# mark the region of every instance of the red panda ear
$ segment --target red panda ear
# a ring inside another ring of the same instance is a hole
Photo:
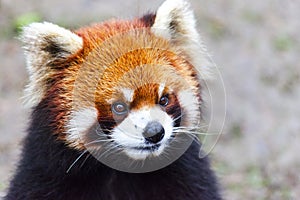
[[[157,36],[163,37],[168,40],[181,50],[184,55],[188,57],[192,64],[197,68],[200,73],[200,78],[204,79],[209,77],[208,67],[212,64],[208,55],[205,47],[202,43],[200,36],[196,28],[196,21],[193,12],[190,8],[191,7],[189,2],[185,0],[166,0],[158,9],[156,15],[155,21],[150,30]]]
[[[27,103],[31,106],[36,105],[40,100],[43,96],[46,85],[46,81],[48,80],[49,76],[53,75],[54,70],[48,65],[53,61],[60,59],[64,59],[80,50],[83,46],[83,42],[82,38],[68,30],[58,26],[50,23],[45,22],[43,23],[33,23],[28,26],[24,27],[22,34],[20,38],[24,45],[26,60],[27,64],[27,68],[29,75],[30,81],[25,91],[25,95],[28,96]]]

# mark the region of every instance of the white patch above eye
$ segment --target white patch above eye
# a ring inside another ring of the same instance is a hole
[[[129,156],[135,159],[144,159],[148,156],[152,155],[157,156],[162,153],[170,138],[172,134],[173,128],[173,120],[167,113],[162,110],[157,106],[149,108],[147,107],[141,109],[137,111],[131,112],[119,125],[114,128],[111,136],[117,144],[123,146],[125,153]],[[165,131],[165,134],[162,140],[158,143],[161,146],[155,151],[151,152],[147,150],[137,150],[134,148],[140,148],[149,146],[149,144],[145,143],[145,140],[142,134],[144,129],[150,121],[158,121],[163,127]]]
[[[132,102],[133,101],[134,91],[134,90],[127,88],[122,88],[120,89],[123,94],[125,99],[127,100],[125,101]]]
[[[66,126],[67,138],[68,142],[75,146],[83,142],[81,137],[97,122],[97,110],[94,108],[90,107],[90,108],[83,109],[78,111],[73,111],[71,115],[70,120],[67,124]]]
[[[117,91],[122,93],[124,98],[125,98],[125,101],[130,102],[134,101],[133,100],[134,94],[134,90],[129,88],[118,88],[116,89]],[[108,99],[105,101],[109,104],[113,104],[116,100],[115,98],[110,98],[112,99]]]
[[[159,86],[158,92],[158,96],[161,97],[163,94],[163,92],[165,88],[165,83],[161,83]]]

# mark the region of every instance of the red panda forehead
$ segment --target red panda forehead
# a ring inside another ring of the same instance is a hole
[[[132,97],[132,101],[130,104],[131,109],[138,109],[145,106],[146,107],[151,107],[157,104],[159,98],[162,94],[160,87],[165,87],[155,83],[153,84],[148,84],[136,89]]]
[[[138,102],[143,99],[148,103],[154,99],[157,99],[157,95],[158,87],[164,84],[171,90],[176,91],[184,90],[191,87],[196,87],[197,83],[194,76],[193,68],[185,59],[181,54],[179,50],[172,46],[169,41],[154,35],[146,28],[142,28],[127,31],[114,35],[99,43],[88,53],[78,71],[74,85],[72,94],[79,94],[75,97],[83,100],[79,102],[79,107],[83,107],[82,102],[90,102],[89,105],[93,102],[99,105],[110,107],[112,103],[118,100],[122,100],[127,102],[131,102],[133,93],[137,99],[141,99]],[[139,87],[141,92],[137,92]]]
[[[106,71],[103,79],[99,80],[99,84],[96,90],[96,98],[101,100],[105,99],[108,104],[120,100],[126,102],[136,102],[133,104],[140,104],[141,101],[144,104],[152,104],[156,102],[164,93],[176,93],[181,90],[185,90],[191,86],[184,77],[177,73],[173,66],[168,64],[162,65],[152,65],[148,64],[146,65],[133,67],[128,70],[118,74],[112,73]]]
[[[84,39],[85,45],[92,49],[96,47],[97,43],[105,41],[108,38],[119,34],[128,32],[134,29],[146,29],[150,30],[155,18],[155,15],[147,15],[142,18],[138,18],[131,20],[113,19],[99,23],[94,24],[90,26],[84,27],[81,28],[75,31],[76,33]]]

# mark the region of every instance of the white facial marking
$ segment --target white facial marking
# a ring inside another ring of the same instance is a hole
[[[165,83],[161,83],[159,86],[158,95],[160,98],[163,94],[163,90],[165,89]]]
[[[132,102],[134,93],[134,90],[127,88],[123,88],[119,89],[121,90],[125,98],[128,102]]]
[[[147,156],[152,155],[157,156],[162,153],[168,142],[172,134],[173,126],[173,119],[165,112],[158,106],[154,106],[149,108],[145,107],[137,111],[130,112],[126,119],[119,124],[113,131],[112,136],[114,138],[115,142],[123,146],[124,146],[124,150],[127,155],[135,159],[145,159]],[[162,140],[156,144],[161,144],[156,151],[143,150],[143,147],[148,147],[152,145],[145,143],[145,139],[142,134],[144,129],[150,121],[156,121],[160,123],[163,127],[165,131],[165,134]],[[141,149],[135,149],[139,147]]]
[[[81,142],[81,138],[85,132],[86,133],[93,125],[93,124],[97,122],[97,110],[94,108],[90,107],[90,108],[83,109],[78,111],[73,111],[71,115],[71,119],[70,120],[66,126],[67,134],[67,140],[75,145]]]
[[[192,90],[185,90],[178,93],[178,99],[180,103],[180,104],[184,111],[185,121],[180,122],[185,126],[193,126],[199,123],[200,115],[200,106],[198,101],[197,98]]]

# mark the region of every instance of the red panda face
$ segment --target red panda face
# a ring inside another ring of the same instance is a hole
[[[104,43],[100,43],[89,53],[77,74],[72,93],[72,114],[67,127],[69,131],[67,140],[75,145],[78,140],[92,152],[96,152],[97,156],[103,149],[110,158],[114,157],[109,152],[117,151],[118,155],[123,154],[130,159],[143,161],[148,158],[160,157],[170,152],[170,148],[175,147],[173,143],[181,138],[176,130],[185,127],[194,127],[199,123],[200,115],[200,94],[198,78],[193,67],[177,49],[171,45],[168,41],[153,34],[146,28],[141,28],[118,34],[106,39]],[[76,131],[84,128],[84,131]],[[181,147],[183,153],[185,148]]]
[[[200,91],[200,82],[205,76],[208,63],[204,50],[195,27],[195,22],[187,2],[183,0],[167,0],[159,9],[155,15],[151,15],[131,21],[112,21],[80,29],[74,33],[52,24],[46,23],[35,23],[24,29],[23,38],[25,45],[29,71],[31,81],[26,89],[32,106],[45,101],[54,120],[50,124],[58,138],[66,143],[69,147],[79,150],[87,150],[102,162],[118,169],[129,171],[128,167],[132,161],[141,161],[137,171],[148,171],[166,166],[183,154],[189,145],[192,137],[184,133],[199,126],[201,98]],[[144,168],[146,162],[149,166]]]
[[[151,97],[144,100],[137,94],[136,99],[134,97],[132,102],[125,103],[121,101],[117,101],[112,104],[111,113],[112,111],[115,121],[115,126],[107,132],[106,132],[117,144],[122,146],[124,153],[135,159],[144,159],[148,156],[153,155],[158,156],[164,150],[164,146],[168,145],[168,144],[175,135],[173,135],[173,127],[180,125],[181,113],[180,106],[171,95],[165,94],[158,94],[158,90],[155,89]],[[141,88],[138,88],[134,93],[139,93]],[[146,85],[145,88],[154,86],[151,85]],[[101,118],[99,121],[101,127],[102,123]],[[138,105],[143,104],[145,105]]]

